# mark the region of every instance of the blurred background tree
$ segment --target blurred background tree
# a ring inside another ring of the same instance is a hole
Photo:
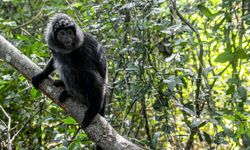
[[[107,0],[78,1],[74,0],[45,0],[41,1],[23,0],[0,0],[0,33],[42,68],[51,55],[44,40],[43,31],[50,16],[57,12],[63,12],[74,18],[84,32],[90,32],[104,45],[109,61],[109,91],[106,118],[119,133],[137,144],[153,149],[228,149],[250,148],[250,101],[249,97],[250,85],[250,35],[250,0],[180,0],[176,2],[172,0],[123,0],[119,1]],[[82,148],[93,149],[94,145],[84,132],[78,134],[75,140],[70,141],[77,128],[76,122],[38,91],[33,88],[23,77],[5,62],[0,61],[0,120],[0,137],[1,147],[6,147],[8,140],[8,133],[12,136],[18,133],[13,142],[13,148],[18,149],[76,149]],[[5,111],[11,118],[11,131],[7,131],[6,125],[8,120]]]

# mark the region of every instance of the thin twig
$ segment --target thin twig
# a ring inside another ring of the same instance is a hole
[[[216,75],[214,76],[220,76],[221,75],[230,67],[231,63],[229,63],[223,70]],[[210,86],[210,88],[214,88],[213,87],[218,78],[215,78],[213,82]]]
[[[12,150],[12,143],[10,131],[11,129],[11,118],[8,114],[4,109],[1,104],[0,107],[5,116],[8,118],[7,132],[8,140],[7,148],[8,150]]]
[[[76,18],[78,21],[81,27],[82,27],[82,22],[77,14],[76,10],[74,9],[68,0],[65,0],[66,2],[73,11],[76,17]]]
[[[27,22],[15,27],[14,29],[16,29],[27,25],[31,23],[35,20],[42,14],[43,10],[42,8],[37,14],[37,15],[32,18],[32,19]]]

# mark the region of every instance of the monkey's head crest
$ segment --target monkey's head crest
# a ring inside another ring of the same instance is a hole
[[[49,22],[45,30],[44,36],[45,34],[45,40],[47,43],[50,49],[60,53],[69,53],[78,48],[81,46],[84,40],[84,34],[74,21],[74,20],[67,15],[63,13],[58,13],[51,17]],[[72,48],[66,48],[61,45],[55,40],[57,32],[63,29],[72,29],[73,32],[74,30],[75,38]]]
[[[76,25],[74,21],[66,15],[64,14],[57,14],[51,19],[55,22],[51,23],[53,24],[53,32],[55,32],[61,29],[72,28],[72,29],[76,29]]]

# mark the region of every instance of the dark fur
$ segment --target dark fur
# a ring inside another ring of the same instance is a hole
[[[92,120],[96,115],[98,113],[104,117],[105,101],[105,84],[107,77],[106,58],[104,55],[104,49],[91,35],[87,33],[83,33],[81,30],[71,18],[64,14],[59,13],[55,15],[49,22],[45,32],[45,39],[48,45],[52,52],[53,57],[52,57],[43,71],[37,75],[32,78],[32,82],[35,88],[38,88],[42,80],[47,77],[54,69],[58,70],[62,81],[56,81],[55,85],[65,86],[65,91],[60,95],[59,100],[63,102],[70,96],[71,96],[87,106],[88,108],[86,112],[82,123],[82,127],[85,128],[90,124]],[[59,43],[57,38],[55,38],[58,31],[66,29],[67,28],[73,28],[75,31],[75,39],[72,48],[65,49],[64,45]]]

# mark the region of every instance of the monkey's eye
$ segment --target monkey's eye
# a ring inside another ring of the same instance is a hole
[[[65,35],[65,31],[64,30],[60,30],[58,33],[59,35],[64,36]]]
[[[73,31],[70,29],[68,30],[67,31],[69,35],[73,35]]]

